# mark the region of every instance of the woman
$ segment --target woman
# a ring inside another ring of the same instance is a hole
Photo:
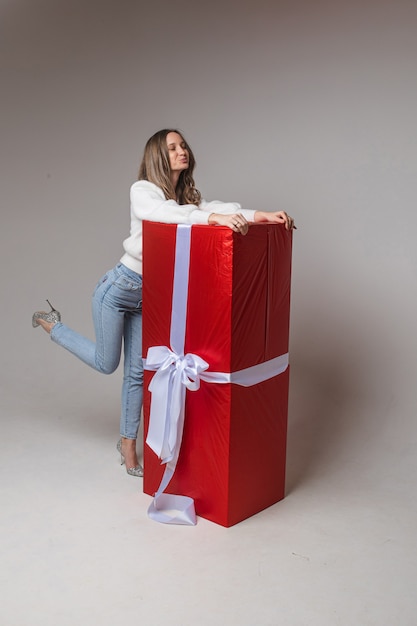
[[[32,322],[34,327],[41,325],[55,343],[65,348],[97,371],[107,374],[113,373],[119,364],[123,337],[124,349],[124,373],[122,391],[119,450],[129,475],[142,476],[144,472],[137,459],[136,442],[141,413],[143,390],[143,371],[141,359],[142,339],[142,220],[170,223],[223,225],[244,236],[248,232],[249,222],[266,222],[283,223],[288,230],[294,227],[294,220],[283,211],[271,213],[241,209],[238,203],[205,202],[194,185],[193,175],[195,160],[189,145],[177,130],[165,129],[154,134],[146,144],[137,182],[131,186],[131,221],[130,236],[122,242],[125,252],[118,264],[104,275],[97,285],[93,295],[93,317],[97,342],[91,341],[62,324],[60,314],[51,306],[51,312],[38,311],[33,315]]]

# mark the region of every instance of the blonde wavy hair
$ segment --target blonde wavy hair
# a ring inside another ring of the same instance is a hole
[[[166,199],[172,199],[176,201],[180,204],[193,204],[198,206],[201,201],[201,194],[195,187],[193,176],[193,172],[196,164],[194,156],[190,147],[180,132],[175,129],[164,129],[155,133],[146,143],[142,161],[140,165],[138,176],[138,180],[146,180],[155,184],[162,189]],[[181,172],[179,178],[176,188],[173,187],[170,176],[170,165],[169,156],[166,138],[169,132],[176,132],[182,137],[189,155],[189,165],[187,169]]]

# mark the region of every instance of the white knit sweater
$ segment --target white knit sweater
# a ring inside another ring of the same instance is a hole
[[[203,200],[199,206],[187,204],[182,206],[173,200],[166,200],[163,191],[156,185],[148,181],[140,180],[133,184],[130,191],[131,209],[131,221],[130,236],[124,240],[123,245],[125,252],[121,259],[121,263],[137,273],[142,274],[142,221],[147,220],[156,222],[182,224],[208,224],[208,218],[211,213],[229,214],[234,213],[242,213],[248,221],[254,221],[255,211],[242,209],[240,204],[231,202],[225,203],[218,201],[207,202]]]

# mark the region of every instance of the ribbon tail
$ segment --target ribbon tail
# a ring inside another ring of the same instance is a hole
[[[181,393],[183,397],[180,403],[180,409],[178,419],[176,426],[176,440],[172,459],[167,462],[164,474],[162,480],[151,504],[148,509],[148,515],[152,520],[168,524],[193,525],[197,524],[194,502],[192,498],[186,496],[167,494],[163,493],[170,482],[175,472],[181,445],[185,416],[185,389],[181,389]]]
[[[149,518],[160,523],[184,525],[196,525],[197,521],[194,504],[194,500],[190,497],[163,493],[168,485],[175,471],[177,458],[167,464],[162,480],[151,504],[148,509],[148,514]]]
[[[148,510],[148,514],[149,518],[160,523],[195,526],[197,522],[193,498],[182,496],[166,494],[162,494],[157,498],[155,497]]]
[[[171,399],[171,405],[169,409],[170,413],[170,429],[167,438],[168,446],[171,453],[169,458],[164,461],[174,463],[174,469],[176,464],[182,440],[184,424],[185,410],[185,401],[186,389],[181,383],[181,377],[177,372],[173,384]]]
[[[167,415],[169,408],[169,392],[171,380],[171,374],[169,369],[158,371],[151,382],[150,389],[152,395],[148,433],[145,441],[160,459],[166,451],[166,441]]]

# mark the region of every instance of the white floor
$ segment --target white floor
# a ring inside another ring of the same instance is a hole
[[[151,498],[141,493],[141,480],[128,476],[119,464],[116,449],[119,374],[105,378],[85,368],[47,341],[40,332],[31,342],[38,352],[22,369],[20,383],[12,372],[5,373],[1,410],[3,438],[1,461],[1,584],[0,623],[5,626],[53,626],[136,624],[181,626],[219,624],[247,626],[283,625],[410,626],[416,624],[416,466],[412,433],[412,416],[399,432],[396,423],[364,406],[342,405],[308,382],[309,377],[294,365],[292,371],[287,496],[281,503],[227,530],[200,518],[196,527],[168,526],[148,520],[146,513]],[[242,472],[250,472],[250,459],[242,459]]]

